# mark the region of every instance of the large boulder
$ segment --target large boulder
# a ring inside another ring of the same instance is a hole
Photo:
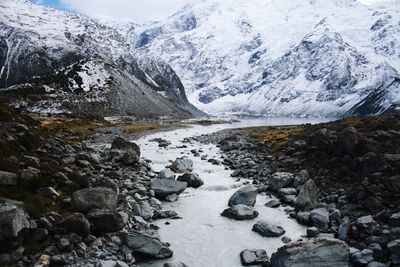
[[[158,178],[161,179],[166,179],[175,180],[175,176],[176,176],[174,172],[171,170],[166,168],[166,169],[161,170],[158,174]]]
[[[129,166],[134,165],[139,161],[140,157],[140,149],[138,145],[132,142],[127,141],[120,137],[118,137],[113,140],[111,148],[111,155],[114,161],[123,163],[124,164]]]
[[[93,209],[107,209],[112,210],[116,208],[117,202],[118,197],[116,192],[111,189],[102,187],[96,187],[94,188],[84,189],[77,191],[72,194],[71,203],[75,211],[77,211],[86,213]]]
[[[123,243],[136,255],[149,258],[159,259],[163,259],[172,257],[173,252],[167,245],[163,243],[159,240],[153,237],[151,237],[143,233],[136,231],[130,231],[129,233],[125,232],[120,232],[120,237]]]
[[[24,204],[25,203],[6,199],[0,199],[0,242],[4,242],[8,243],[9,242],[15,240],[24,229],[28,229],[30,226],[29,220],[29,216],[25,210]]]
[[[122,230],[125,225],[124,220],[120,213],[117,212],[113,210],[99,209],[95,209],[91,211],[90,211],[87,216],[92,225],[91,229],[96,233],[107,233],[116,232]]]
[[[253,206],[255,205],[258,192],[258,190],[255,186],[251,185],[248,185],[241,188],[234,193],[230,198],[228,203],[230,207],[241,204],[244,205],[249,206]]]
[[[189,187],[198,188],[204,184],[204,183],[197,174],[191,173],[186,173],[180,176],[179,176],[177,180],[183,182],[187,182],[188,186]]]
[[[164,179],[153,179],[151,182],[151,189],[154,190],[156,197],[160,198],[164,198],[169,195],[175,194],[178,195],[184,191],[187,187],[187,183],[185,182],[176,181],[172,180]]]
[[[266,251],[261,249],[256,250],[252,250],[246,249],[247,250],[243,250],[240,254],[242,265],[247,266],[256,265],[260,265],[265,264],[262,266],[267,265],[268,265],[269,261],[269,258]]]
[[[316,207],[317,207],[319,201],[318,190],[318,189],[314,181],[310,179],[303,186],[298,196],[297,195],[295,206],[296,210],[305,210],[312,209]]]
[[[278,251],[273,254],[271,258],[271,267],[285,267],[294,266],[301,267],[312,266],[335,267],[349,267],[349,249],[345,242],[331,238],[313,238],[313,239],[295,242],[286,245],[278,249]]]
[[[256,232],[265,237],[278,237],[284,234],[285,232],[285,230],[281,227],[273,224],[267,221],[263,220],[259,220],[256,224],[254,224],[252,229],[255,233]]]
[[[311,135],[309,139],[309,144],[313,146],[315,146],[319,148],[323,148],[331,144],[336,141],[337,138],[335,134],[331,131],[325,128],[321,128],[323,129],[320,129]]]
[[[251,207],[244,205],[238,204],[240,205],[236,205],[224,210],[221,214],[222,216],[230,218],[237,220],[247,220],[252,219],[258,216],[260,214],[252,207]]]
[[[319,208],[312,210],[310,213],[310,218],[313,226],[314,226],[320,230],[328,230],[329,228],[329,226],[330,220],[328,211],[324,208]]]
[[[268,184],[271,189],[271,190],[276,191],[291,184],[294,180],[294,176],[292,173],[286,172],[276,172],[269,177]]]
[[[83,214],[79,213],[74,213],[59,222],[59,226],[66,229],[71,232],[75,233],[81,236],[87,236],[90,232],[90,224],[86,217]]]
[[[17,183],[17,175],[16,173],[12,173],[4,171],[0,171],[0,187],[9,186],[15,186]]]
[[[177,173],[182,173],[189,172],[193,171],[193,161],[189,159],[181,158],[177,158],[173,163],[171,167],[172,170]]]

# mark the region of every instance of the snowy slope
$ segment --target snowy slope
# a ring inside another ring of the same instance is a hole
[[[369,96],[377,95],[377,91],[394,92],[399,89],[400,53],[400,4],[398,0],[371,6],[366,6],[355,0],[254,0],[250,1],[234,0],[227,1],[217,0],[203,0],[187,6],[163,22],[157,23],[128,32],[128,36],[135,40],[133,44],[137,53],[144,53],[160,57],[170,64],[180,77],[187,91],[189,100],[201,109],[214,114],[230,112],[277,115],[316,116],[341,116],[350,110],[354,114],[373,114],[381,112],[400,101],[399,94],[391,93],[390,101],[374,99],[375,108],[364,106],[361,110],[355,107]]]
[[[167,98],[158,91],[174,92],[176,88],[166,83],[162,86],[153,83],[149,77],[155,74],[148,73],[138,64],[138,60],[132,52],[126,38],[121,35],[118,30],[99,23],[84,16],[72,14],[33,4],[24,0],[1,0],[0,5],[0,88],[2,100],[8,101],[13,105],[30,111],[57,112],[68,112],[100,116],[117,115],[189,117],[200,112],[188,103],[185,95],[181,99]],[[157,75],[162,76],[166,81],[170,78],[179,79],[171,69],[164,73],[158,71]],[[176,102],[181,102],[185,105],[181,107]],[[127,30],[135,28],[132,24]]]

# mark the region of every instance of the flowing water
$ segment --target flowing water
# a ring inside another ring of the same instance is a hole
[[[194,170],[204,182],[203,186],[198,189],[189,188],[181,194],[178,201],[173,203],[163,203],[164,210],[175,210],[182,219],[174,220],[170,219],[155,221],[160,228],[161,241],[170,243],[174,254],[173,258],[163,261],[157,261],[139,265],[144,266],[161,266],[166,262],[183,262],[192,267],[230,267],[241,266],[239,255],[243,249],[265,249],[269,256],[284,243],[278,238],[269,238],[261,236],[251,230],[253,225],[257,220],[264,219],[281,226],[286,230],[285,236],[295,240],[305,234],[305,228],[289,217],[282,208],[273,209],[263,206],[270,199],[265,195],[259,194],[255,207],[259,214],[256,219],[244,221],[237,221],[223,217],[219,214],[226,208],[230,196],[247,180],[243,179],[239,182],[230,177],[232,170],[226,170],[223,165],[217,166],[192,155],[189,150],[196,149],[202,149],[208,158],[220,158],[222,152],[214,145],[206,145],[198,143],[188,144],[188,148],[175,148],[182,145],[181,141],[185,138],[212,133],[223,129],[267,125],[288,125],[325,122],[329,120],[313,119],[268,118],[264,119],[246,119],[236,123],[213,125],[209,126],[193,125],[189,127],[168,132],[162,132],[146,136],[136,141],[141,148],[143,158],[152,160],[152,166],[155,171],[160,171],[177,158],[184,156],[193,160],[194,164]],[[172,143],[167,149],[159,148],[157,143],[148,141],[154,138],[164,138]]]

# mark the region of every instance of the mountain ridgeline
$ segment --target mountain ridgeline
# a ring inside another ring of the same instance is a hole
[[[367,6],[356,0],[269,0],[241,1],[203,0],[187,6],[163,22],[137,27],[127,32],[137,52],[159,56],[171,65],[180,77],[187,91],[189,100],[198,107],[210,113],[243,113],[259,115],[339,117],[349,115],[376,115],[396,108],[400,101],[400,1],[391,1],[383,2],[378,5]]]
[[[69,113],[86,116],[101,116],[128,115],[142,117],[166,117],[187,118],[204,114],[188,102],[181,82],[173,70],[165,63],[141,56],[140,59],[132,53],[125,37],[116,30],[85,17],[35,5],[25,0],[5,0],[0,3],[0,83],[1,100],[11,105],[27,111],[43,113]]]

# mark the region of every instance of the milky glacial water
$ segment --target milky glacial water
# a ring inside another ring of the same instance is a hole
[[[184,156],[194,161],[194,172],[198,174],[204,182],[203,186],[198,189],[189,188],[181,194],[178,201],[173,203],[163,203],[164,210],[175,210],[182,219],[174,220],[159,220],[155,222],[160,228],[160,236],[162,241],[171,244],[171,248],[174,252],[174,256],[168,260],[143,263],[139,266],[161,266],[166,262],[182,262],[191,267],[232,267],[241,266],[239,254],[243,249],[265,249],[269,256],[284,244],[280,238],[263,237],[252,231],[252,226],[260,219],[267,220],[283,227],[286,231],[285,235],[293,240],[299,239],[305,232],[305,227],[300,225],[294,220],[289,218],[283,207],[275,209],[263,206],[270,200],[266,195],[259,194],[255,207],[259,214],[256,219],[244,221],[237,221],[223,217],[219,214],[228,207],[227,203],[232,194],[248,180],[244,179],[238,182],[230,176],[233,171],[225,169],[224,165],[217,166],[192,155],[189,150],[200,149],[204,151],[201,155],[207,154],[209,158],[221,158],[221,151],[214,145],[206,145],[198,143],[188,144],[188,148],[175,148],[184,145],[181,141],[185,138],[212,133],[223,129],[267,125],[291,125],[309,123],[317,123],[329,121],[328,119],[266,118],[264,119],[247,119],[230,124],[221,124],[208,126],[192,125],[190,127],[167,132],[162,132],[146,136],[136,141],[141,148],[143,158],[152,160],[152,166],[155,171],[160,171],[177,158]],[[157,143],[148,141],[154,138],[164,138],[173,144],[166,149],[158,147]]]

